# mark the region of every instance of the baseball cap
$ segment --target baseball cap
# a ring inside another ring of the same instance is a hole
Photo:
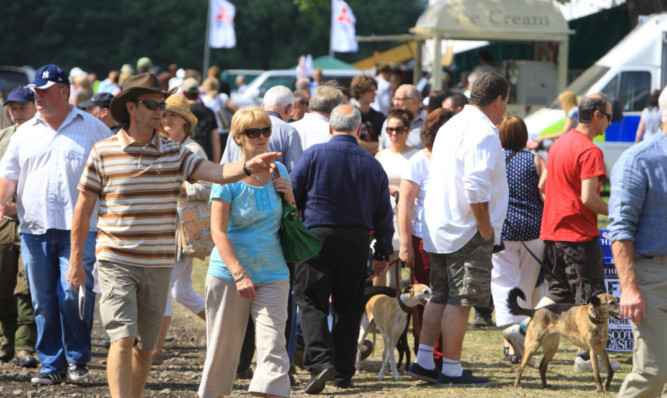
[[[99,93],[92,96],[90,100],[83,102],[78,105],[79,108],[85,109],[91,106],[98,106],[102,108],[110,108],[110,104],[114,96],[109,93]]]
[[[189,92],[198,92],[199,86],[199,84],[195,78],[190,77],[185,79],[184,79],[181,87],[183,91],[184,92],[188,93]]]
[[[28,88],[22,86],[18,86],[11,91],[8,95],[7,99],[4,101],[3,106],[5,106],[10,102],[15,102],[21,104],[26,104],[30,102],[34,102],[34,92]]]
[[[26,87],[41,89],[46,89],[50,87],[56,83],[60,83],[69,85],[70,83],[66,73],[62,69],[57,66],[53,64],[48,64],[38,69],[35,73],[35,77],[31,83]]]

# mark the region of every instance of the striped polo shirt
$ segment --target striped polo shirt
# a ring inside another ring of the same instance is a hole
[[[152,140],[143,146],[129,137],[122,128],[117,135],[96,143],[91,151],[78,187],[79,191],[91,193],[99,197],[98,233],[96,251],[97,259],[141,267],[173,267],[175,259],[175,232],[177,221],[177,205],[181,184],[185,181],[194,182],[191,176],[205,161],[184,146],[155,134]]]

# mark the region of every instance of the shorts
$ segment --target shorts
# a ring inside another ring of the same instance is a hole
[[[549,291],[546,296],[558,303],[581,305],[586,304],[587,300],[595,294],[606,291],[604,281],[604,266],[602,249],[599,242],[599,237],[586,242],[567,242],[545,241],[545,264],[559,279],[569,285],[565,286],[545,272],[545,277],[549,284]]]
[[[431,261],[430,281],[433,295],[429,301],[438,304],[449,304],[461,306],[478,306],[487,307],[490,301],[491,293],[490,287],[492,267],[492,252],[495,238],[485,241],[478,232],[474,235],[472,239],[456,252],[444,254],[429,253]]]
[[[99,304],[102,322],[109,336],[112,343],[120,339],[128,337],[134,337],[138,348],[142,350],[151,351],[155,348],[163,321],[164,314],[171,277],[172,267],[138,267],[98,259],[99,279],[101,294]]]

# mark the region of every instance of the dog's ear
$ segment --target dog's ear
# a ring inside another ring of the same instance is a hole
[[[594,306],[598,306],[602,303],[597,295],[592,295],[587,301],[588,304],[592,304]]]
[[[407,294],[413,291],[413,286],[414,285],[410,284],[406,286],[403,291],[404,294]]]

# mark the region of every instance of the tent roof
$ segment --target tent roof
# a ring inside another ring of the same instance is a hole
[[[559,41],[566,40],[569,34],[574,33],[568,29],[566,21],[559,10],[552,4],[551,0],[441,0],[424,11],[411,31],[418,35],[431,37],[437,34],[441,35],[446,39],[486,40],[498,41]]]
[[[328,56],[320,56],[320,57],[313,59],[313,68],[319,67],[323,69],[340,70],[354,70],[358,69],[352,65],[338,59]]]

